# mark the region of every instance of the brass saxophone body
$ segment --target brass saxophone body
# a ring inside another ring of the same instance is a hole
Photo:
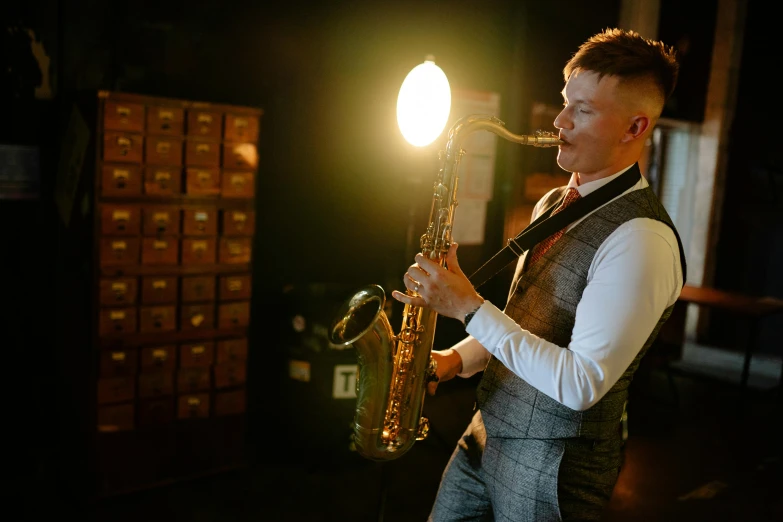
[[[329,332],[330,342],[339,345],[352,344],[356,350],[359,368],[356,387],[357,397],[354,421],[354,443],[359,454],[368,459],[382,461],[399,458],[411,448],[415,441],[426,438],[429,428],[429,421],[422,415],[426,385],[434,378],[436,367],[431,355],[438,313],[428,308],[405,305],[400,332],[396,336],[384,311],[385,293],[379,285],[369,285],[360,289],[343,303],[332,323]],[[554,133],[538,131],[535,135],[517,135],[508,131],[500,120],[492,116],[470,115],[459,120],[450,128],[446,147],[440,154],[441,165],[433,187],[433,197],[428,226],[420,241],[420,252],[442,266],[451,244],[454,213],[458,203],[456,199],[459,163],[464,153],[460,146],[465,137],[477,131],[490,131],[511,142],[539,147],[552,147],[562,143]]]

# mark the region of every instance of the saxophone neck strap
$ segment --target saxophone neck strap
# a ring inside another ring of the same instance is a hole
[[[608,183],[571,204],[556,214],[552,215],[555,208],[559,206],[561,198],[533,221],[514,238],[508,240],[507,245],[498,252],[468,278],[476,289],[512,262],[516,261],[522,254],[543,240],[600,207],[634,186],[641,179],[641,173],[636,162],[627,171]]]

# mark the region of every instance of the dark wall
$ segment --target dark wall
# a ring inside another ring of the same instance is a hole
[[[658,36],[663,42],[676,48],[680,63],[680,73],[677,87],[664,108],[663,117],[700,123],[704,118],[706,98],[714,40],[717,0],[694,0],[686,2],[679,2],[675,0],[661,0]]]

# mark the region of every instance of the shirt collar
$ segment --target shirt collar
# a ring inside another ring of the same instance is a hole
[[[578,184],[577,177],[577,173],[572,173],[567,188],[575,188],[579,192],[580,196],[584,197],[613,180],[625,172],[633,166],[632,164],[613,175],[602,178],[597,180],[582,184]]]

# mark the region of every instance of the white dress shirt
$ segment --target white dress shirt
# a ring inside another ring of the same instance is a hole
[[[599,247],[589,268],[585,290],[577,307],[571,339],[567,347],[558,346],[525,330],[489,301],[485,301],[471,320],[467,328],[469,336],[453,346],[462,358],[463,370],[459,377],[469,377],[483,370],[492,354],[515,374],[548,396],[575,410],[585,410],[598,402],[623,374],[643,346],[665,309],[677,301],[682,285],[682,273],[678,244],[673,231],[664,223],[650,218],[635,218],[620,225]],[[572,174],[568,187],[575,187],[583,197],[609,182],[627,170],[630,166],[612,176],[580,185],[576,174]],[[623,194],[648,187],[648,181],[644,177]],[[540,200],[533,212],[533,220],[541,213]],[[568,230],[579,223],[581,219],[568,226]]]

